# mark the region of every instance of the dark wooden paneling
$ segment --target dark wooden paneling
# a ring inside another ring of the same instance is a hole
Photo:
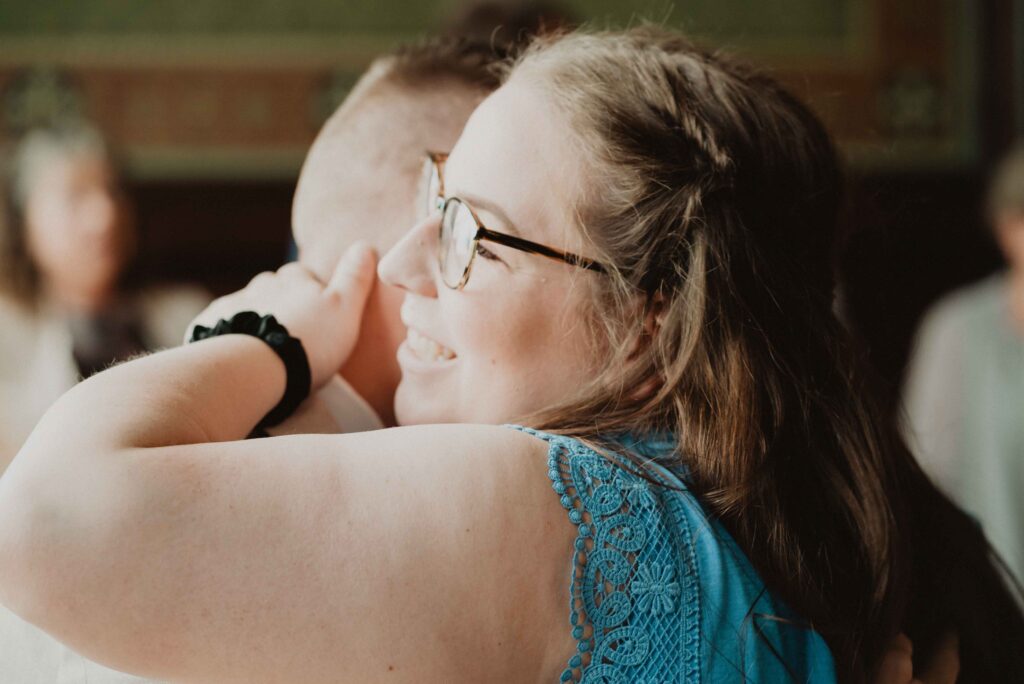
[[[160,182],[134,185],[128,189],[135,203],[140,235],[138,256],[132,269],[131,280],[138,282],[192,281],[201,283],[213,292],[221,294],[242,286],[257,272],[278,267],[286,256],[290,235],[290,210],[294,184],[287,182],[234,183]]]

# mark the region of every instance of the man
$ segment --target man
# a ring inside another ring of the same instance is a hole
[[[443,40],[410,48],[375,62],[344,103],[325,125],[305,161],[293,204],[293,229],[301,263],[322,279],[327,280],[343,250],[358,239],[369,240],[382,255],[419,219],[417,196],[421,183],[426,150],[451,150],[473,108],[499,84],[492,67],[496,56],[487,46]],[[398,316],[402,295],[398,289],[377,282],[361,323],[360,341],[341,374],[386,425],[394,425],[393,396],[401,374],[394,354],[407,333]],[[340,390],[330,388],[274,434],[317,431],[306,417],[316,405],[336,398]],[[350,417],[339,417],[344,429],[379,427],[368,422],[355,406]]]
[[[332,271],[342,251],[357,239],[369,240],[382,254],[417,220],[416,201],[425,150],[451,150],[472,110],[498,83],[492,69],[497,56],[489,46],[451,40],[426,43],[377,60],[320,132],[304,164],[293,203],[293,228],[301,263],[325,280]],[[398,290],[378,283],[371,294],[361,326],[360,339],[340,378],[306,403],[290,420],[274,429],[275,434],[369,429],[394,424],[392,399],[400,377],[395,354],[406,333],[397,313],[402,299]],[[25,684],[141,682],[145,680],[108,669],[85,659],[0,606],[0,681]]]

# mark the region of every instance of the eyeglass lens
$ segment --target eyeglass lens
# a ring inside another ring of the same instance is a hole
[[[440,264],[443,280],[450,287],[456,288],[464,285],[474,256],[475,242],[478,227],[475,219],[466,205],[457,199],[451,198],[445,202],[440,229]]]

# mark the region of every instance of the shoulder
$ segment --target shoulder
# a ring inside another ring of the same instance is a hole
[[[578,654],[567,662],[562,681],[696,681],[702,678],[726,681],[735,677],[734,662],[747,662],[746,672],[761,681],[783,681],[789,672],[802,681],[834,681],[829,651],[820,637],[803,627],[791,631],[773,618],[790,614],[766,587],[747,558],[718,520],[710,516],[697,496],[688,487],[680,465],[673,465],[672,442],[648,440],[592,448],[587,442],[571,437],[541,434],[549,444],[548,475],[570,520],[577,528],[569,614]],[[756,606],[757,616],[767,616],[754,635],[746,627]]]
[[[918,325],[914,338],[907,377],[912,389],[919,382],[920,376],[937,373],[944,377],[956,372],[959,367],[958,360],[971,353],[971,349],[991,338],[990,332],[999,325],[1000,312],[1006,285],[1006,274],[997,273],[982,280],[956,290],[946,295],[928,309]]]
[[[929,308],[922,320],[921,331],[933,333],[961,331],[976,323],[979,316],[985,318],[995,314],[1006,286],[1006,274],[997,273],[982,280],[957,289],[941,298]]]

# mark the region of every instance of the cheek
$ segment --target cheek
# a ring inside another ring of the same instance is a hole
[[[44,210],[37,212],[28,219],[27,234],[27,240],[29,251],[40,266],[50,266],[59,265],[63,262],[65,253],[71,249],[71,241],[65,234],[63,217],[54,207],[49,207]]]
[[[477,311],[471,320],[466,318],[457,332],[456,342],[470,359],[467,369],[470,375],[467,381],[478,382],[477,373],[486,373],[488,385],[528,390],[531,395],[549,395],[548,387],[555,385],[577,384],[593,365],[587,329],[580,316],[581,307],[562,300],[553,301],[547,291],[531,291],[489,302],[487,307]]]

